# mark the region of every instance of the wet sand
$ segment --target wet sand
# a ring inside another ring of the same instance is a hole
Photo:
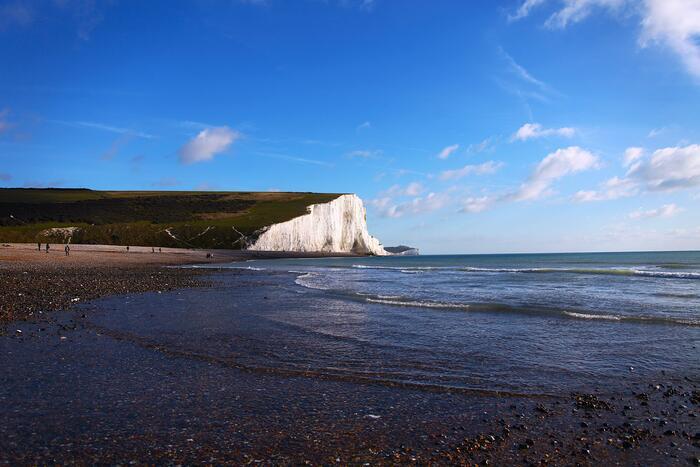
[[[161,316],[178,312],[158,309],[159,297],[185,298],[187,292],[178,288],[199,282],[217,287],[216,276],[191,276],[202,272],[186,269],[182,285],[169,276],[149,293],[133,287],[162,266],[151,265],[126,281],[125,290],[108,290],[97,296],[120,295],[87,303],[81,299],[72,309],[43,318],[5,323],[6,334],[0,337],[0,366],[3,370],[0,391],[0,463],[121,463],[125,462],[271,464],[424,464],[637,465],[697,465],[700,454],[699,389],[693,375],[681,383],[659,379],[617,390],[614,394],[558,394],[523,396],[402,386],[250,367],[234,357],[220,358],[196,351],[188,343],[170,339],[172,333]],[[280,285],[266,274],[240,270],[224,272],[237,285],[225,292],[243,303],[252,303],[264,311]],[[105,277],[85,289],[99,288],[120,273],[87,260],[73,269],[44,269],[44,282],[89,280],[103,270]],[[3,285],[7,277],[35,276],[35,270],[20,271],[45,260],[19,262],[15,268],[3,263]],[[114,316],[114,310],[129,309],[130,303],[141,304],[126,317]],[[130,267],[118,266],[119,271],[132,271]],[[164,339],[150,339],[150,332]]]

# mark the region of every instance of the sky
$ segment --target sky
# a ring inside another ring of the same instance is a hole
[[[266,190],[357,193],[366,202],[369,230],[386,245],[409,244],[425,253],[478,253],[671,250],[700,250],[700,0],[508,0],[498,1],[342,0],[185,0],[143,2],[134,0],[0,0],[0,187],[81,187],[116,190]]]

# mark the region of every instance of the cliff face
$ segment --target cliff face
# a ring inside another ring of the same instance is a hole
[[[338,252],[377,255],[384,255],[388,254],[376,238],[372,237],[368,232],[366,222],[365,210],[361,199],[353,194],[339,196],[339,197],[327,203],[310,205],[308,213],[288,221],[269,226],[248,249],[263,251],[326,252]]]

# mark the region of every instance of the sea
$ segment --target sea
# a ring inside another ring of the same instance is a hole
[[[112,327],[130,327],[125,314],[141,314],[129,331],[142,333],[155,344],[175,347],[251,369],[454,391],[472,391],[530,395],[565,394],[584,391],[619,393],[625,387],[645,387],[650,384],[680,384],[700,381],[700,252],[649,252],[633,253],[520,254],[363,257],[258,260],[211,266],[216,287],[147,297],[134,297],[130,305],[111,299],[122,312],[104,314]],[[146,319],[146,313],[155,308],[163,311]]]

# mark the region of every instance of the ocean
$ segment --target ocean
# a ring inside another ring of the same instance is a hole
[[[136,296],[128,304],[113,298],[102,302],[120,310],[104,314],[105,327],[135,333],[155,344],[249,369],[430,388],[434,390],[487,392],[532,395],[565,394],[581,391],[612,394],[655,381],[681,384],[700,379],[700,252],[635,253],[471,255],[264,260],[213,266],[212,275],[218,285],[210,289],[190,289],[171,294]],[[153,309],[164,310],[154,315],[149,312]]]

